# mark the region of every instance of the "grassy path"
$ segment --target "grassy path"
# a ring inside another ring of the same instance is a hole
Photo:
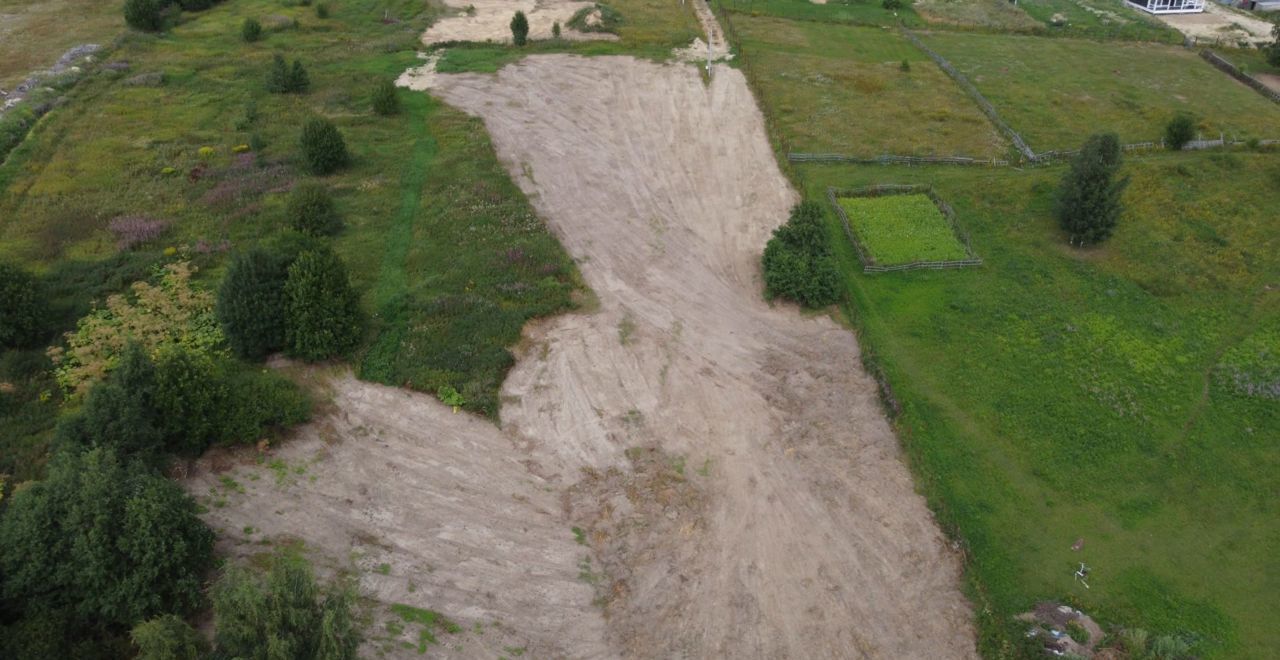
[[[432,101],[424,95],[416,94],[404,105],[414,144],[411,158],[405,163],[400,182],[400,204],[386,237],[385,250],[374,293],[375,313],[372,342],[361,364],[360,375],[363,379],[390,384],[393,364],[404,336],[406,325],[404,316],[408,297],[407,257],[413,234],[415,220],[419,214],[423,190],[429,165],[437,152],[437,143],[428,130]]]

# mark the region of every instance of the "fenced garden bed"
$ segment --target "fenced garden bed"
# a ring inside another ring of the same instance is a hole
[[[840,219],[846,235],[855,247],[865,272],[886,272],[919,269],[945,269],[979,265],[983,262],[973,253],[967,237],[956,222],[954,210],[928,186],[882,184],[846,190],[828,188],[828,198]]]

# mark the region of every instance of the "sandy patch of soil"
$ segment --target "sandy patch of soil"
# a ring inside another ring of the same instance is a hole
[[[203,517],[219,532],[219,551],[245,557],[271,549],[263,543],[300,539],[323,572],[348,571],[358,574],[361,593],[385,605],[399,603],[439,611],[464,629],[456,635],[435,631],[440,643],[432,654],[490,659],[511,653],[503,648],[525,648],[531,658],[606,656],[601,609],[592,605],[593,586],[579,577],[579,563],[587,554],[564,520],[562,501],[548,482],[528,470],[506,436],[488,421],[452,411],[428,396],[362,382],[346,375],[332,381],[333,412],[302,428],[295,438],[260,459],[251,452],[240,456],[210,455],[200,461],[185,484],[210,511]],[[394,642],[383,624],[393,618],[384,606],[375,606],[365,655],[387,645],[391,657],[417,657],[417,629],[411,625]],[[413,642],[415,649],[400,649],[398,640]]]
[[[691,0],[697,17],[707,38],[706,41],[696,37],[689,47],[674,49],[673,56],[678,60],[694,62],[706,62],[709,54],[712,61],[719,61],[732,59],[730,46],[713,13],[706,0]]]
[[[596,313],[556,318],[530,328],[517,366],[504,384],[503,426],[527,455],[532,471],[567,492],[568,518],[584,530],[604,572],[595,580],[606,609],[610,647],[621,655],[655,657],[972,657],[969,607],[958,591],[959,566],[912,483],[851,334],[825,317],[805,317],[789,306],[772,307],[761,300],[758,261],[763,244],[797,199],[776,167],[756,105],[740,72],[720,65],[706,86],[695,68],[612,57],[532,56],[493,75],[440,76],[435,94],[484,119],[500,157],[575,259],[601,304]],[[688,487],[647,476],[627,449],[654,447]]]
[[[529,22],[529,40],[551,39],[553,23],[559,22],[562,29],[561,38],[569,40],[615,40],[617,36],[609,33],[584,33],[568,28],[565,23],[581,8],[594,6],[593,2],[570,0],[443,0],[448,7],[457,10],[456,14],[439,19],[423,34],[422,40],[425,45],[454,41],[487,41],[508,43],[512,41],[510,22],[516,11],[524,11]]]
[[[1156,15],[1158,19],[1187,36],[1195,38],[1201,43],[1212,43],[1220,41],[1225,45],[1235,46],[1239,43],[1263,44],[1271,41],[1271,24],[1266,21],[1241,12],[1222,6],[1216,2],[1206,2],[1204,12],[1191,14],[1176,14]]]

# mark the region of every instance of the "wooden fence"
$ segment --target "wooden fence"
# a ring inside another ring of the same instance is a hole
[[[924,185],[879,184],[851,189],[837,189],[830,186],[827,190],[828,199],[840,219],[847,238],[853,245],[863,266],[863,273],[879,273],[923,269],[946,269],[982,265],[982,260],[974,255],[967,234],[958,225],[953,208],[936,194],[931,187]],[[961,243],[969,258],[960,260],[911,262],[907,264],[883,265],[877,264],[859,240],[844,209],[837,201],[837,197],[869,197],[895,194],[924,194],[929,197],[942,213],[954,235]]]

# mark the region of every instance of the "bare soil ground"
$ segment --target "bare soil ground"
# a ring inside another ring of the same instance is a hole
[[[1224,45],[1235,46],[1240,43],[1263,44],[1271,42],[1271,23],[1243,12],[1222,6],[1216,2],[1206,2],[1205,12],[1190,14],[1168,14],[1155,17],[1189,37],[1195,37],[1203,43],[1221,40]]]
[[[259,467],[235,467],[232,488],[206,464],[189,483],[212,501],[209,517],[239,553],[252,554],[259,531],[300,540],[329,567],[355,569],[364,592],[379,603],[404,603],[438,610],[464,628],[428,649],[433,655],[491,657],[498,648],[525,648],[532,657],[965,658],[975,656],[970,607],[958,590],[960,565],[913,485],[852,335],[830,319],[762,300],[758,254],[797,198],[776,166],[759,112],[740,71],[717,65],[708,85],[694,66],[612,57],[531,56],[492,75],[431,75],[425,70],[403,80],[483,118],[501,160],[575,259],[599,302],[591,312],[558,317],[529,326],[503,391],[502,429],[456,414],[426,397],[340,378],[334,382],[334,409]],[[410,630],[372,644],[391,655],[417,653],[398,647]]]
[[[439,19],[423,34],[422,40],[425,45],[454,41],[489,41],[507,43],[512,41],[510,22],[516,11],[524,11],[529,23],[529,40],[551,39],[553,23],[559,22],[562,29],[561,38],[570,40],[617,39],[615,35],[607,33],[579,32],[566,27],[567,21],[580,9],[593,6],[594,2],[571,0],[444,0],[444,4],[459,13]]]

